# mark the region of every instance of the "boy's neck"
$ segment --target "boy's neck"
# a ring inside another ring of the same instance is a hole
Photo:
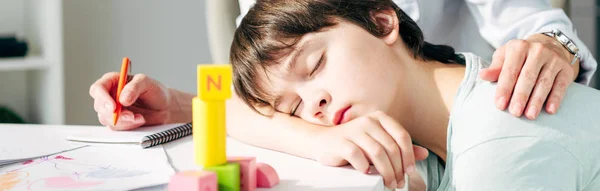
[[[413,140],[420,145],[426,147],[444,160],[446,160],[447,142],[447,130],[451,109],[453,105],[455,96],[462,81],[465,73],[465,66],[457,64],[446,64],[434,61],[420,61],[416,70],[421,73],[420,78],[415,84],[412,100],[416,100],[411,105],[411,111],[407,114],[410,116],[398,116],[403,120],[400,120],[402,124],[410,134]]]

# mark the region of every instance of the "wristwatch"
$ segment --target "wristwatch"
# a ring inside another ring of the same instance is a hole
[[[571,60],[571,65],[573,65],[577,60],[581,58],[581,56],[579,52],[579,48],[576,46],[574,42],[558,29],[553,29],[549,32],[545,32],[541,34],[543,34],[548,35],[547,36],[555,38],[558,42],[562,44],[563,47],[567,49],[570,53],[574,55],[574,57],[572,61]]]

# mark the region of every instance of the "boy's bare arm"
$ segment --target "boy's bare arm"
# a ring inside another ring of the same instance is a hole
[[[251,145],[294,155],[305,158],[314,159],[312,146],[311,135],[318,130],[326,127],[309,123],[303,120],[279,113],[276,114],[272,117],[263,116],[255,112],[241,101],[233,91],[232,96],[226,103],[226,118],[227,134],[236,139]],[[173,89],[169,89],[170,99],[170,118],[169,123],[186,123],[192,121],[192,99],[195,95]]]
[[[276,113],[271,117],[261,115],[255,112],[240,100],[235,93],[232,93],[232,98],[227,101],[227,122],[227,134],[236,139],[251,145],[277,151],[286,153],[305,158],[314,159],[314,149],[312,149],[314,142],[310,140],[316,132],[327,127],[309,123],[301,119],[292,117],[288,115],[280,113]]]

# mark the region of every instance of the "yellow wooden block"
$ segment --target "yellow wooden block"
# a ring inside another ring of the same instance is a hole
[[[225,100],[231,97],[232,72],[232,68],[230,64],[202,64],[197,66],[198,86],[198,97],[202,100]]]
[[[196,164],[205,167],[224,164],[227,162],[226,155],[226,124],[225,101],[209,101],[201,100],[198,96],[193,99],[193,137],[195,158]]]

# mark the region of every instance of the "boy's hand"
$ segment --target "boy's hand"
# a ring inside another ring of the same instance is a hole
[[[524,114],[529,119],[533,119],[537,118],[546,101],[545,109],[548,113],[552,114],[556,113],[565,94],[568,85],[572,83],[577,75],[579,68],[578,62],[573,65],[569,65],[574,56],[570,53],[560,44],[554,39],[542,34],[531,35],[527,40],[512,40],[496,50],[494,54],[491,66],[487,69],[481,71],[480,76],[483,79],[489,81],[498,81],[495,103],[498,109],[504,110],[508,108],[510,113],[515,116],[519,117]]]
[[[116,126],[113,126],[113,112],[116,108],[114,96],[116,95],[116,87],[120,73],[112,72],[104,75],[93,84],[91,86],[89,92],[94,101],[94,109],[98,114],[98,118],[101,124],[109,127],[114,130],[128,130],[137,128],[143,125],[154,125],[166,123],[169,119],[168,104],[169,106],[169,91],[156,81],[142,74],[135,75],[124,87],[121,94],[120,101],[123,106]]]
[[[399,188],[405,186],[404,174],[416,171],[415,164],[415,160],[422,160],[427,157],[428,152],[425,148],[413,145],[409,134],[402,126],[393,119],[384,113],[378,111],[337,126],[324,129],[319,135],[316,142],[318,150],[318,155],[314,158],[322,164],[333,166],[340,166],[349,163],[357,170],[367,174],[371,161],[379,173],[383,176],[384,184],[389,188]]]

